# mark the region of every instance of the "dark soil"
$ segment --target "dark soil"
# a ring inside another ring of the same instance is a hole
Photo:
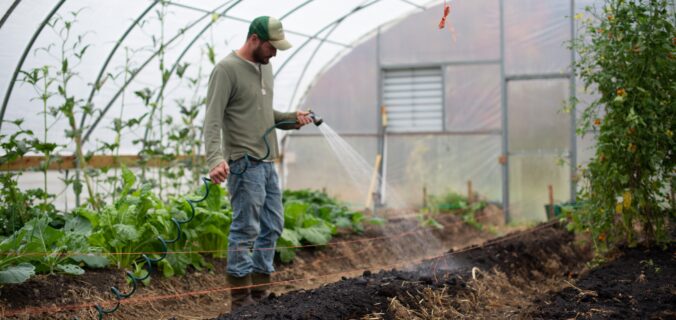
[[[555,224],[545,224],[530,231],[511,235],[496,239],[482,246],[476,246],[460,251],[447,253],[436,259],[428,260],[407,271],[391,270],[374,273],[367,271],[360,277],[342,280],[313,290],[292,292],[279,297],[272,297],[256,305],[242,308],[230,314],[220,316],[218,319],[352,319],[375,313],[386,314],[385,318],[393,318],[388,309],[388,302],[395,297],[404,304],[415,305],[415,297],[427,287],[447,287],[450,293],[461,291],[467,287],[465,280],[474,266],[486,270],[496,267],[506,272],[536,280],[554,275],[567,275],[579,269],[588,258],[588,254],[572,244],[575,237]]]
[[[17,309],[39,305],[43,301],[53,304],[70,303],[73,299],[83,294],[87,291],[110,292],[111,285],[120,288],[125,288],[124,282],[125,278],[123,271],[111,269],[101,269],[99,270],[87,270],[86,277],[63,274],[41,275],[33,277],[24,283],[15,285],[5,285],[0,290],[0,302],[8,309]]]
[[[672,244],[667,250],[638,248],[622,250],[622,254],[613,261],[591,271],[573,284],[576,288],[571,286],[541,299],[541,307],[533,314],[533,318],[544,319],[676,319],[676,245]]]

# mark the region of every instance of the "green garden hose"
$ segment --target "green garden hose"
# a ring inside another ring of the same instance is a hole
[[[265,142],[265,154],[262,158],[257,158],[246,153],[244,155],[244,167],[241,172],[236,172],[232,171],[229,173],[236,175],[242,175],[248,169],[252,159],[256,161],[262,161],[266,159],[270,156],[270,143],[268,140],[268,135],[273,130],[280,126],[292,124],[296,124],[296,120],[285,120],[277,123],[273,126],[267,129],[263,135],[263,142]],[[315,125],[319,126],[324,121],[314,115],[314,113],[310,112],[310,117],[314,121]]]

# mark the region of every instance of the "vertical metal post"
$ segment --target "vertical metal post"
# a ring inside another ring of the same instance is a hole
[[[509,207],[509,158],[508,135],[508,118],[507,95],[507,85],[505,73],[505,41],[504,18],[504,0],[500,0],[500,70],[501,92],[502,133],[502,155],[500,156],[506,157],[506,161],[502,164],[502,199],[505,222],[508,223],[511,219]]]
[[[383,171],[387,157],[384,153],[385,137],[385,131],[383,125],[382,113],[381,109],[383,105],[383,73],[381,59],[381,50],[380,46],[381,34],[381,27],[379,26],[377,30],[376,39],[376,59],[378,71],[377,73],[378,77],[377,81],[378,99],[378,105],[376,106],[378,135],[377,154],[381,154],[381,161],[382,165],[378,169],[381,180],[376,189],[376,193],[380,195],[382,194],[383,180],[384,182]],[[374,203],[374,209],[382,205],[384,201],[383,197],[378,197],[378,203]]]
[[[571,111],[570,150],[570,202],[576,202],[577,186],[577,146],[576,123],[576,106],[573,102]],[[576,98],[576,72],[575,65],[576,61],[575,56],[575,51],[574,47],[576,34],[575,33],[575,22],[574,18],[575,14],[575,0],[570,0],[570,17],[571,55],[571,59],[570,92],[570,97],[571,101],[575,102]]]

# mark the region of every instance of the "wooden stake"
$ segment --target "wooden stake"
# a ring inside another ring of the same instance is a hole
[[[375,189],[377,185],[377,180],[378,174],[380,167],[382,157],[381,153],[376,156],[374,168],[372,175],[370,184],[367,195],[365,206],[365,208],[370,208],[373,202],[373,194]]]
[[[553,188],[551,184],[549,185],[548,185],[549,205],[548,216],[548,220],[552,219],[554,216],[554,205]]]
[[[422,198],[423,196],[422,202],[423,206],[421,207],[426,208],[428,206],[427,201],[427,190],[426,185],[423,185],[422,192]]]
[[[472,204],[473,202],[473,194],[472,181],[470,180],[468,180],[467,183],[468,196],[467,197],[468,204]]]

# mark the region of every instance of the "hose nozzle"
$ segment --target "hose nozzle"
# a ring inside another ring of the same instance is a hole
[[[321,125],[323,123],[323,119],[315,114],[312,110],[308,110],[309,114],[309,116],[313,121],[313,122],[317,127]]]

